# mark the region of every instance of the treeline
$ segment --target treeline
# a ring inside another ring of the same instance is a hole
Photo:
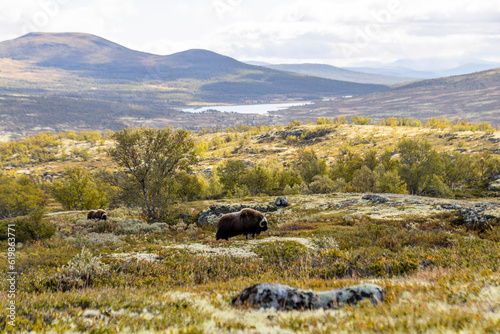
[[[341,150],[334,163],[329,165],[325,159],[320,159],[312,148],[300,151],[297,159],[288,163],[283,167],[258,165],[252,166],[241,160],[229,160],[215,169],[215,173],[208,179],[208,189],[205,196],[221,198],[234,196],[238,197],[247,196],[293,194],[310,194],[340,192],[406,193],[411,194],[445,197],[481,195],[490,177],[500,173],[500,159],[486,152],[479,154],[465,154],[456,151],[450,154],[437,152],[429,142],[417,139],[402,138],[393,149],[387,148],[380,152],[373,148],[360,154],[352,152],[349,148]]]

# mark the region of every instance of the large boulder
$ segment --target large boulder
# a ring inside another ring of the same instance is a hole
[[[488,184],[488,191],[500,191],[500,178],[493,181]]]
[[[275,201],[275,205],[278,207],[285,207],[289,205],[288,197],[284,196],[285,197],[278,196]]]
[[[362,197],[363,200],[366,200],[372,203],[385,203],[391,200],[390,198],[384,196],[372,194],[367,194]]]
[[[483,229],[492,224],[498,223],[500,219],[498,204],[488,203],[479,203],[472,207],[464,208],[466,207],[461,208],[458,212],[461,220],[467,227],[472,228],[476,228]]]
[[[341,307],[346,304],[355,305],[360,301],[367,298],[371,303],[375,305],[384,300],[385,290],[379,286],[374,284],[366,284],[358,285],[341,289],[317,292],[298,289],[280,284],[269,284],[265,283],[251,286],[245,289],[237,296],[232,301],[233,305],[246,305],[255,308],[273,308],[277,310],[297,310],[326,309],[336,309]]]

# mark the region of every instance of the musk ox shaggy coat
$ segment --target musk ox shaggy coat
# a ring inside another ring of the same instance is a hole
[[[228,238],[239,235],[245,235],[246,239],[248,239],[248,234],[252,234],[252,237],[259,233],[268,229],[268,224],[267,220],[261,212],[249,208],[245,208],[238,212],[224,214],[219,220],[217,224],[216,240],[223,239],[228,240]]]
[[[105,211],[101,209],[97,210],[93,210],[89,211],[88,216],[87,214],[87,219],[106,220],[107,220],[107,215]]]

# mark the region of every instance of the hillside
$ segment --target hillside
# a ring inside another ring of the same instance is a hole
[[[372,148],[380,154],[386,149],[392,149],[400,138],[425,139],[430,142],[437,151],[451,155],[456,152],[474,155],[487,153],[500,158],[500,131],[489,133],[482,131],[459,131],[447,128],[437,129],[425,127],[340,124],[319,125],[277,126],[272,127],[262,126],[250,127],[241,125],[221,132],[195,134],[195,140],[201,152],[199,162],[194,168],[195,172],[210,176],[214,168],[232,159],[245,161],[248,166],[263,165],[282,165],[285,161],[289,164],[297,159],[301,150],[308,149],[312,150],[329,165],[333,165],[343,151],[349,150],[350,154],[363,156]],[[0,152],[6,154],[2,157],[2,168],[12,173],[39,176],[59,177],[66,167],[81,167],[94,173],[102,167],[116,172],[119,168],[106,154],[106,150],[114,144],[104,133],[101,141],[94,138],[86,139],[86,131],[79,137],[61,133],[57,145],[46,149],[50,154],[46,161],[26,154],[8,155],[9,149]],[[81,151],[88,151],[88,157],[84,159],[77,154],[71,154],[72,150]],[[59,160],[64,152],[69,155],[66,161]],[[0,143],[0,148],[8,147],[8,143]],[[23,147],[29,146],[22,141],[18,144]],[[24,156],[25,163],[20,163]]]
[[[348,116],[358,115],[375,119],[397,116],[411,117],[424,121],[430,117],[462,117],[474,122],[487,121],[494,125],[500,125],[498,92],[499,80],[498,69],[460,76],[395,85],[391,90],[388,86],[340,81],[286,72],[245,64],[207,50],[191,50],[163,56],[135,51],[93,35],[72,33],[32,33],[16,39],[0,43],[0,139],[19,138],[44,131],[114,130],[129,126],[181,127],[194,130],[210,127],[227,127],[242,123],[250,125],[284,125],[295,119],[304,121],[324,117]],[[227,104],[251,104],[284,101],[313,101],[314,104],[273,112],[267,115],[208,112],[195,114],[177,111],[187,106]]]
[[[1,265],[6,276],[10,266],[15,267],[15,329],[19,331],[135,333],[144,331],[184,333],[329,333],[342,332],[405,333],[446,331],[451,332],[496,332],[500,315],[500,199],[497,192],[482,188],[474,198],[438,198],[397,193],[333,192],[317,194],[289,194],[287,205],[276,205],[277,195],[239,196],[177,200],[169,217],[161,221],[146,221],[140,207],[106,203],[107,220],[88,220],[88,209],[65,209],[53,198],[46,211],[34,209],[29,215],[0,220]],[[259,165],[278,169],[293,167],[302,150],[312,150],[331,167],[347,157],[353,157],[351,168],[359,168],[359,161],[370,161],[369,152],[375,150],[378,161],[387,149],[393,149],[400,138],[427,139],[440,156],[499,158],[500,132],[441,130],[422,127],[331,124],[301,125],[294,124],[283,127],[239,127],[220,132],[193,134],[201,161],[194,167],[194,174],[204,178],[213,177],[213,170],[230,160],[243,160],[248,168]],[[114,143],[109,136],[83,132],[31,137],[21,142],[0,143],[1,163],[7,173],[0,175],[3,181],[18,177],[26,187],[30,179],[41,189],[50,189],[64,178],[63,169],[80,167],[84,177],[72,181],[88,183],[105,169],[116,176],[120,169],[105,153]],[[234,298],[246,288],[258,283],[277,283],[300,289],[318,292],[370,283],[382,287],[384,298],[375,305],[365,299],[348,305],[337,303],[322,309],[310,309],[305,305],[297,310],[284,311],[233,304]],[[223,211],[236,211],[244,207],[262,210],[270,228],[247,241],[243,235],[215,241],[215,223]],[[3,182],[0,194],[2,205],[18,201],[5,195],[12,183]],[[0,331],[8,333],[10,319],[6,315],[0,325]],[[0,287],[5,292],[12,287],[12,280],[1,280]],[[14,298],[3,292],[0,302],[7,304]],[[388,167],[399,158],[389,151]],[[105,184],[103,193],[111,189]]]
[[[341,68],[324,64],[266,64],[265,67],[277,70],[291,72],[320,77],[337,80],[347,81],[360,83],[379,84],[389,85],[392,84],[416,80],[415,78],[404,77],[370,73],[348,69]]]
[[[435,79],[431,79],[398,85],[389,91],[348,98],[339,98],[328,101],[319,102],[311,106],[303,107],[295,107],[288,110],[274,113],[284,117],[289,117],[293,116],[300,120],[311,119],[311,115],[328,117],[361,115],[375,119],[397,117],[410,117],[422,120],[432,117],[464,118],[475,123],[487,121],[496,126],[500,125],[500,69],[491,70],[464,75]]]

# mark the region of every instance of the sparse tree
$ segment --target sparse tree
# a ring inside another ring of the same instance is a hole
[[[145,128],[132,129],[128,128],[114,133],[112,137],[116,142],[115,147],[109,150],[108,154],[127,172],[130,182],[126,183],[133,191],[139,195],[138,202],[142,206],[144,214],[151,220],[156,220],[167,216],[171,204],[175,199],[175,174],[181,170],[187,170],[196,160],[194,142],[189,132],[185,130],[174,130],[170,128],[159,129]]]
[[[63,177],[59,180],[54,181],[50,188],[51,195],[61,204],[65,210],[77,210],[98,208],[105,207],[108,203],[106,187],[104,184],[95,182],[92,176],[81,168],[67,168],[64,172]]]
[[[397,145],[397,150],[399,154],[399,159],[400,163],[399,170],[399,174],[405,182],[409,193],[412,194],[418,194],[425,189],[428,185],[436,180],[435,175],[440,175],[442,171],[442,162],[437,151],[433,150],[430,143],[417,139],[402,138]]]
[[[356,192],[377,192],[379,185],[379,179],[377,174],[365,165],[355,172],[354,171],[354,176],[352,182],[352,186]]]
[[[248,168],[245,163],[241,160],[228,160],[221,166],[217,167],[216,171],[223,188],[226,193],[232,193],[243,185],[246,173]]]
[[[319,175],[328,175],[328,167],[325,159],[319,159],[311,148],[310,150],[304,150],[299,153],[299,164],[300,162],[299,171],[301,176],[304,181],[308,183],[312,182],[314,176]]]

